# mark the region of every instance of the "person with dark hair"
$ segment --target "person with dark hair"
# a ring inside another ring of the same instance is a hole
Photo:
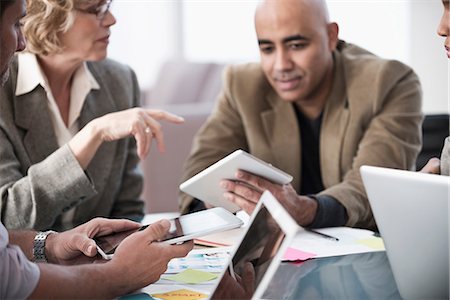
[[[9,76],[9,66],[14,54],[16,49],[8,47],[8,40],[4,41],[2,39],[2,43],[0,45],[0,86],[3,86],[6,81],[8,80]],[[8,7],[16,2],[16,0],[0,0],[0,12],[2,19],[5,13],[5,12]],[[18,38],[17,36],[18,42],[17,50],[20,51],[25,48],[25,42],[23,37],[22,32],[18,32]],[[6,40],[6,30],[9,28],[2,28],[5,32],[5,33],[1,32],[3,37],[4,35]],[[11,16],[5,16],[6,19]],[[20,26],[20,24],[16,24],[16,26]]]
[[[115,298],[155,282],[166,269],[170,259],[184,256],[193,248],[193,242],[188,242],[181,245],[171,245],[159,241],[169,230],[170,224],[166,219],[153,224],[146,229],[131,235],[121,243],[110,261],[94,264],[99,261],[95,243],[93,238],[110,234],[139,228],[140,224],[127,220],[110,220],[97,218],[63,233],[6,230],[0,221],[0,299],[51,298]],[[0,17],[0,78],[5,79],[9,71],[9,64],[15,51],[22,51],[25,47],[25,40],[21,31],[21,21],[26,11],[25,0],[0,1],[1,12]],[[0,98],[0,109],[3,108],[3,98]]]
[[[420,171],[422,172],[450,176],[450,137],[445,138],[444,146],[440,159],[436,158],[430,159],[426,166]],[[450,15],[449,0],[442,0],[444,11],[440,22],[438,26],[437,32],[440,36],[445,38],[444,43],[444,47],[446,55],[450,60]]]

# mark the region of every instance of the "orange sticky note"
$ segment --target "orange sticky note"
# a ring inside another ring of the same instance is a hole
[[[169,292],[158,294],[153,294],[150,296],[157,298],[165,300],[191,300],[204,299],[208,297],[206,294],[201,293],[185,289],[179,289],[181,290],[177,290]]]

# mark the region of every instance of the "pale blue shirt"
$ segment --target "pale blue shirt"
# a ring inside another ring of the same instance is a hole
[[[30,296],[33,291],[36,287],[40,276],[40,271],[37,265],[28,260],[25,255],[18,246],[12,245],[9,244],[9,236],[7,230],[0,221],[0,299],[25,299]]]

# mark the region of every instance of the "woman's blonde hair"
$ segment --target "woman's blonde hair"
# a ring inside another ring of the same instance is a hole
[[[59,38],[61,33],[67,32],[73,24],[74,18],[74,12],[75,4],[84,3],[92,3],[92,0],[27,0],[27,14],[23,21],[23,32],[27,41],[27,50],[38,55],[46,55],[58,53],[62,51],[62,46]]]

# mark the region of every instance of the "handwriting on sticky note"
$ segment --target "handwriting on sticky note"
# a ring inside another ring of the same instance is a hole
[[[208,297],[206,294],[201,293],[185,289],[179,289],[181,290],[177,290],[169,292],[158,294],[152,294],[153,297],[165,300],[191,300],[204,299]]]
[[[369,247],[373,249],[380,250],[385,250],[384,242],[383,242],[382,238],[378,237],[370,237],[370,238],[358,240],[358,243]]]
[[[164,277],[164,279],[166,279],[183,283],[190,284],[196,284],[205,282],[217,278],[217,275],[212,273],[196,270],[190,269],[188,269],[175,275]]]
[[[284,261],[303,261],[311,258],[316,256],[316,254],[303,251],[293,248],[289,247],[286,251],[282,259]]]

